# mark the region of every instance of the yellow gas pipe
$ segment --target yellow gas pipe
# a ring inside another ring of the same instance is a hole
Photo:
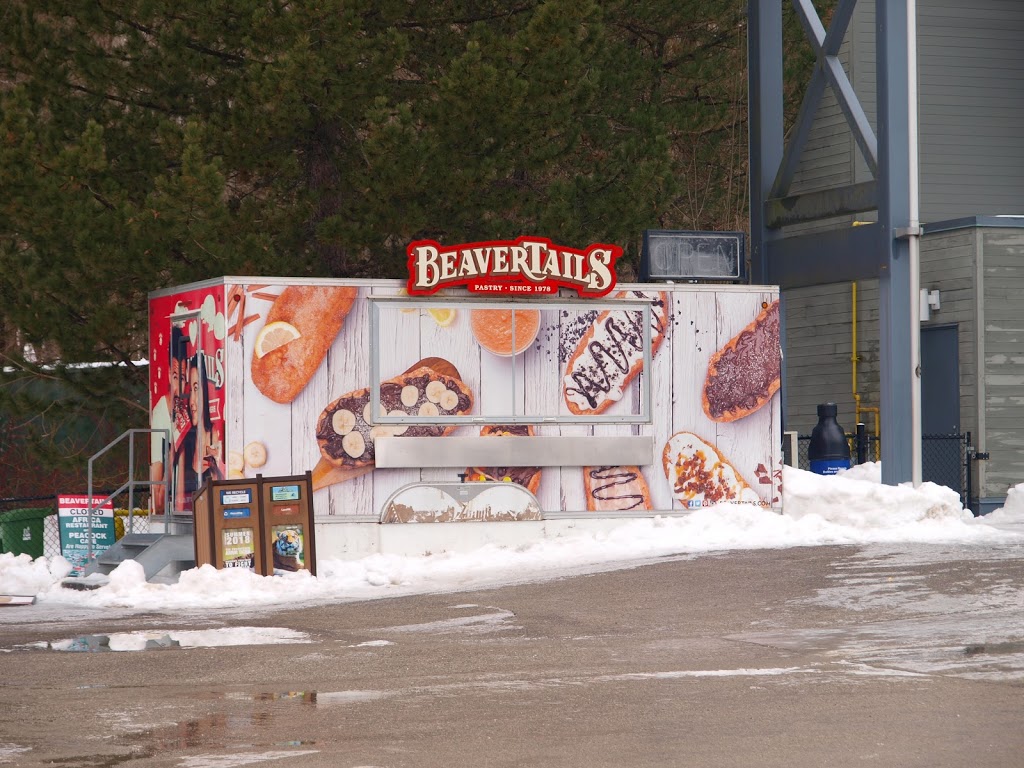
[[[874,414],[874,448],[875,460],[880,459],[880,407],[861,406],[861,396],[858,390],[857,363],[859,359],[857,351],[857,281],[852,281],[852,349],[851,353],[852,375],[852,390],[855,406],[855,423],[861,423],[861,412],[870,412]]]

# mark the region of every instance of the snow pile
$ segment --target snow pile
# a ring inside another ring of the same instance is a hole
[[[881,462],[876,461],[852,466],[848,469],[840,469],[837,475],[848,479],[864,480],[880,484],[882,483],[881,472]]]
[[[0,554],[0,595],[25,596],[37,595],[65,577],[71,572],[72,566],[67,560],[60,556],[49,558],[40,557],[33,561],[29,555],[16,555],[6,552]]]
[[[986,515],[986,519],[994,523],[1001,523],[1024,522],[1024,483],[1009,487],[1006,499],[1003,506]]]
[[[956,531],[959,523],[967,523],[973,519],[972,513],[961,506],[959,494],[948,488],[927,481],[916,488],[908,482],[895,487],[881,484],[880,464],[873,463],[861,468],[853,468],[834,476],[822,476],[788,467],[784,468],[783,479],[785,515],[798,520],[807,516],[817,516],[827,521],[865,533],[870,532],[873,540],[886,539],[886,532],[897,533],[895,541],[905,536],[915,539],[925,529]]]
[[[319,557],[317,577],[301,572],[263,578],[243,569],[216,569],[208,565],[189,570],[173,585],[146,582],[141,565],[127,560],[111,574],[109,584],[93,591],[68,590],[59,584],[71,567],[62,557],[32,559],[26,555],[0,554],[0,594],[36,595],[38,606],[71,606],[160,612],[294,606],[302,604],[362,600],[406,594],[458,591],[632,566],[667,556],[697,555],[713,551],[882,542],[957,542],[983,544],[1021,537],[1021,533],[998,528],[964,510],[955,491],[932,484],[891,486],[880,484],[880,465],[858,467],[836,476],[820,476],[787,466],[783,471],[784,515],[754,504],[723,504],[672,517],[659,516],[627,520],[609,532],[582,531],[559,538],[540,539],[523,547],[488,545],[467,554],[444,553],[417,557],[377,554],[356,561]],[[1024,508],[1024,483],[1012,491],[1006,508]]]

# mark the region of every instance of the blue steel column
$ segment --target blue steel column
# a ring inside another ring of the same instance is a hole
[[[883,483],[892,485],[912,480],[912,387],[909,243],[898,231],[909,227],[909,154],[907,38],[908,34],[907,3],[916,0],[886,0],[875,4],[876,24],[879,165],[880,175],[879,202],[880,246],[889,252],[883,255],[879,283],[880,292],[881,446]]]
[[[764,204],[767,199],[782,160],[784,143],[783,128],[783,59],[782,36],[782,0],[748,0],[748,130],[751,234],[750,252],[751,266],[750,274],[754,284],[768,283],[767,241],[772,237],[766,226]]]
[[[783,115],[783,63],[782,0],[748,0],[748,135],[751,235],[750,250],[750,272],[752,284],[770,283],[767,248],[772,232],[766,227],[765,204],[782,161],[784,148]],[[780,408],[784,430],[786,414],[786,364],[784,355],[781,365]],[[785,303],[780,291],[780,343],[785,349]]]

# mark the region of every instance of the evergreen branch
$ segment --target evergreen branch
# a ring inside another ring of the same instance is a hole
[[[433,20],[398,22],[390,25],[398,29],[426,30],[432,28],[469,25],[476,23],[510,18],[533,10],[541,4],[534,2],[516,6],[504,11],[489,13],[480,15],[457,18],[443,18],[439,17]]]
[[[237,65],[244,65],[248,63],[247,59],[240,55],[210,48],[190,40],[185,43],[187,48],[196,52],[213,57],[224,62]],[[159,40],[159,33],[155,28],[147,26],[127,18],[120,14],[113,12],[102,3],[98,3],[105,14],[116,21],[154,40]]]
[[[83,94],[126,106],[137,107],[151,110],[175,117],[187,117],[192,113],[188,111],[180,111],[148,101],[138,101],[108,93],[99,92],[74,83],[64,81],[63,85],[69,90],[79,92]]]
[[[218,257],[204,246],[194,237],[190,237],[191,242],[200,250],[207,255],[214,259],[219,261]]]
[[[94,191],[89,184],[85,184],[85,189],[87,189],[93,198],[107,209],[111,211],[116,210],[116,207],[103,196],[99,193]]]

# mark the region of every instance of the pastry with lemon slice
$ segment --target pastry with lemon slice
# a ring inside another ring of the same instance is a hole
[[[306,386],[322,363],[328,350],[339,333],[357,297],[358,289],[354,287],[332,286],[287,286],[276,299],[267,314],[265,326],[259,330],[254,343],[251,368],[252,381],[261,392],[273,401],[284,404],[292,402]]]
[[[283,321],[276,321],[266,324],[259,332],[254,343],[254,355],[258,358],[263,358],[267,353],[301,337],[300,332],[292,325]]]

